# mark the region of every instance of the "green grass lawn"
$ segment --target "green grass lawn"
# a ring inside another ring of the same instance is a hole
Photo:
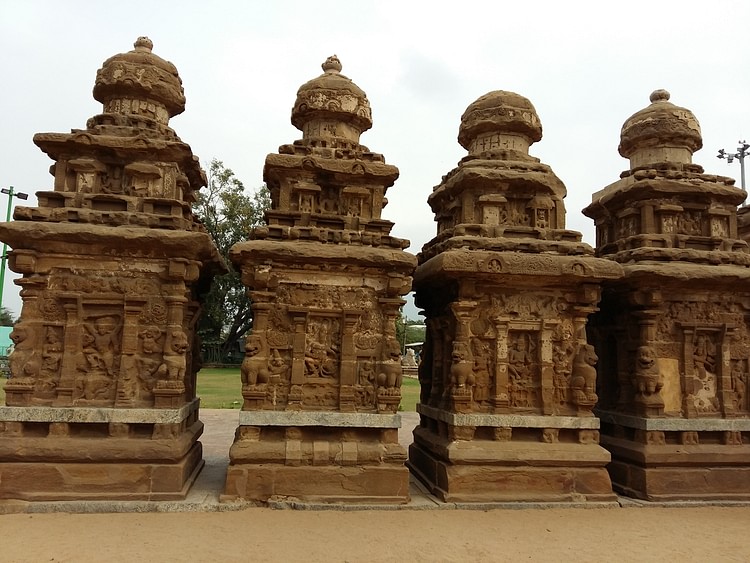
[[[241,408],[243,401],[241,393],[241,381],[239,368],[205,368],[198,372],[197,381],[197,395],[201,398],[201,408],[224,409],[237,409]]]
[[[204,368],[198,373],[197,388],[197,393],[201,400],[201,408],[239,409],[242,405],[240,374],[238,368]],[[417,379],[403,378],[402,387],[402,393],[401,410],[407,412],[414,412],[419,398],[419,383]]]
[[[238,368],[206,368],[199,371],[197,385],[197,393],[201,400],[201,408],[237,409],[241,408],[242,403],[240,373]],[[403,378],[402,391],[401,411],[412,412],[416,410],[416,404],[419,399],[419,383],[417,379]],[[4,387],[7,380],[0,377],[0,405],[5,405],[5,398]]]
[[[416,412],[416,405],[419,401],[420,389],[420,385],[418,380],[404,377],[402,383],[401,392],[402,390],[401,410],[405,412]]]

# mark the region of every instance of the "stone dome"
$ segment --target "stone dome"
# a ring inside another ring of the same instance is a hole
[[[542,126],[533,104],[526,98],[513,92],[498,90],[484,95],[468,106],[461,119],[458,138],[459,143],[471,153],[495,149],[516,150],[528,154],[529,145],[542,139]]]
[[[372,127],[371,108],[365,92],[347,77],[340,73],[342,66],[338,58],[334,54],[322,64],[323,74],[305,83],[299,88],[291,117],[292,124],[302,131],[305,139],[344,140],[358,144],[360,134]]]
[[[185,98],[181,80],[175,66],[171,63],[152,53],[153,43],[146,37],[139,37],[134,44],[134,50],[116,55],[106,60],[98,71],[93,92],[94,98],[104,104],[104,113],[133,114],[152,118],[161,123],[167,125],[169,118],[184,112],[185,106]]]
[[[675,162],[690,163],[694,152],[702,148],[702,140],[700,126],[694,114],[689,110],[669,102],[670,95],[668,91],[661,89],[653,92],[650,97],[651,105],[637,112],[627,119],[622,127],[620,144],[618,148],[620,155],[631,160],[631,168],[665,162]]]

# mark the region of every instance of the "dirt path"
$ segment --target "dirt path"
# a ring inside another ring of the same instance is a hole
[[[747,531],[750,527],[750,509],[709,507],[670,509],[644,508],[463,511],[458,510],[342,512],[281,511],[255,508],[240,512],[210,513],[73,515],[69,514],[13,515],[0,516],[3,543],[0,553],[1,561],[292,561],[321,562],[390,561],[569,561],[584,562],[615,561],[697,561],[746,561],[750,559]]]
[[[0,516],[0,562],[80,561],[194,561],[373,562],[386,561],[417,562],[550,561],[601,562],[656,561],[660,562],[750,561],[750,507],[740,508],[636,508],[487,510],[301,511],[253,508],[237,512],[205,512],[102,514],[9,514]],[[201,411],[207,429],[202,439],[206,457],[225,461],[237,422],[237,411]],[[407,444],[417,416],[408,413],[399,439]]]

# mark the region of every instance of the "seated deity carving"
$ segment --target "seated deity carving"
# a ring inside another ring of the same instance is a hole
[[[268,370],[271,380],[273,381],[275,376],[279,380],[286,380],[288,379],[287,375],[289,370],[289,366],[279,352],[278,349],[274,349],[268,363]]]
[[[508,361],[509,359],[509,370],[512,377],[517,380],[526,379],[531,373],[532,356],[529,350],[529,343],[526,335],[521,335],[515,339],[509,352]]]

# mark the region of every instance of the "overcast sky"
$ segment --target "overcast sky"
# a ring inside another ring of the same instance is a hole
[[[750,2],[746,0],[610,1],[443,2],[389,1],[167,1],[127,2],[0,0],[0,112],[0,185],[29,193],[52,189],[51,162],[31,141],[35,133],[85,128],[87,118],[102,110],[91,94],[97,69],[107,57],[130,50],[138,35],[151,37],[155,53],[177,65],[187,97],[187,110],[170,124],[207,167],[213,157],[223,160],[251,190],[261,185],[265,155],[302,136],[289,121],[298,86],[321,73],[320,65],[328,55],[338,54],[345,74],[368,93],[375,125],[360,141],[398,167],[402,175],[388,193],[389,203],[382,216],[395,222],[394,235],[410,239],[414,254],[435,235],[435,224],[426,200],[435,184],[466,154],[456,140],[461,113],[478,97],[495,89],[512,90],[532,100],[542,121],[544,137],[530,152],[550,166],[567,186],[567,227],[583,232],[585,241],[593,243],[593,223],[581,214],[594,192],[617,179],[628,163],[617,152],[621,125],[630,115],[648,105],[650,92],[661,87],[671,91],[671,102],[694,111],[702,127],[704,147],[693,159],[710,173],[739,177],[739,165],[716,159],[718,148],[736,149],[738,140],[750,137]],[[18,289],[7,275],[3,304],[20,314]],[[3,219],[8,201],[3,194],[0,203]]]

